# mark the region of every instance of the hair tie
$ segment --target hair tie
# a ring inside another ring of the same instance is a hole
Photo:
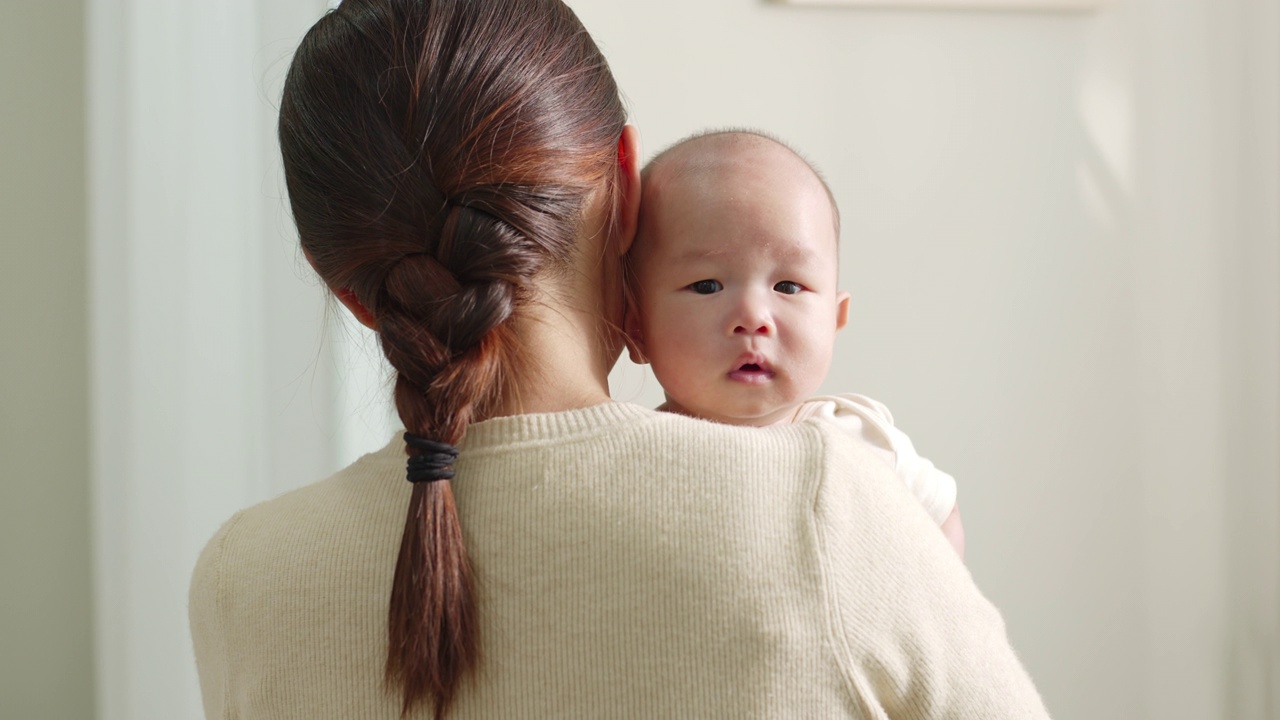
[[[457,447],[418,436],[406,432],[403,437],[407,445],[422,452],[422,454],[410,456],[407,462],[407,479],[410,483],[429,482],[452,479],[454,475],[453,463],[457,460],[459,452]]]

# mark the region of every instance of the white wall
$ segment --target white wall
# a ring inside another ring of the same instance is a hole
[[[609,57],[650,151],[707,126],[756,126],[791,140],[824,170],[841,204],[845,224],[842,277],[856,308],[827,389],[864,391],[887,402],[924,452],[960,479],[974,575],[1005,613],[1013,638],[1057,718],[1166,720],[1279,718],[1280,498],[1280,258],[1276,52],[1280,31],[1275,0],[1123,0],[1092,14],[853,11],[723,0],[572,1]],[[319,291],[301,266],[283,202],[272,135],[273,106],[289,52],[325,0],[237,0],[157,6],[139,0],[91,0],[89,24],[94,466],[99,714],[104,719],[198,717],[185,622],[185,588],[194,556],[217,524],[236,508],[314,478],[384,441],[387,422],[378,369],[356,331],[328,331]],[[658,386],[624,361],[614,377],[615,396],[656,405]]]
[[[305,270],[287,214],[274,139],[274,106],[289,58],[303,32],[325,8],[323,0],[222,0],[210,3],[158,3],[129,0],[89,0],[88,13],[93,464],[98,715],[103,720],[199,717],[200,707],[186,616],[187,587],[196,555],[214,531],[234,510],[322,476],[340,463],[340,374],[322,337],[326,311],[319,289]]]
[[[1231,242],[1226,243],[1224,348],[1227,377],[1224,399],[1228,524],[1227,528],[1230,632],[1226,674],[1229,678],[1227,710],[1230,717],[1280,719],[1280,571],[1280,540],[1277,536],[1280,511],[1280,417],[1275,401],[1280,394],[1280,320],[1276,319],[1280,301],[1280,73],[1280,2],[1237,2],[1229,6],[1227,21],[1219,27],[1218,42],[1241,50],[1224,53],[1237,71],[1225,80],[1224,119],[1220,132],[1229,181],[1220,188],[1221,209]],[[1261,685],[1270,688],[1263,698],[1247,689]]]
[[[88,365],[84,183],[85,152],[83,2],[6,4],[0,31],[0,516],[0,718],[86,718],[93,710],[89,511]]]

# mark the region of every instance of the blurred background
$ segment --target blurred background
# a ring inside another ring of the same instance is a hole
[[[815,161],[830,181],[844,216],[841,274],[855,308],[826,390],[864,392],[885,402],[922,452],[959,479],[974,578],[1005,614],[1011,636],[1056,718],[1071,720],[1278,720],[1280,703],[1280,0],[1115,0],[1077,11],[935,9],[800,6],[756,0],[570,0],[612,64],[649,154],[697,129],[746,125],[782,136]],[[233,511],[316,479],[388,441],[394,428],[376,344],[327,303],[301,259],[285,205],[272,126],[281,83],[297,39],[326,8],[326,0],[0,0],[0,627],[0,718],[195,719],[201,716],[185,616],[187,584],[196,553]],[[662,394],[650,375],[622,359],[613,379],[615,397],[656,406]]]

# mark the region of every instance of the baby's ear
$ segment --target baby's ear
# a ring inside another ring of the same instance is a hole
[[[848,322],[850,309],[851,297],[849,293],[841,290],[837,295],[836,329],[840,330],[844,328]]]
[[[625,342],[631,362],[638,365],[648,364],[648,360],[644,351],[644,341],[634,296],[629,287],[625,294],[623,323]]]

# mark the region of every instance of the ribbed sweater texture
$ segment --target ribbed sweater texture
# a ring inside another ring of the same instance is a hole
[[[817,420],[765,429],[730,427],[616,402],[580,410],[498,418],[468,428],[452,486],[480,594],[482,668],[461,689],[448,718],[809,718],[1038,720],[1049,716],[1007,638],[1002,620],[914,498],[880,458],[831,425]],[[333,476],[236,514],[211,538],[196,567],[190,593],[191,626],[207,718],[222,720],[394,719],[400,716],[400,698],[383,683],[389,594],[410,491],[399,438]]]

